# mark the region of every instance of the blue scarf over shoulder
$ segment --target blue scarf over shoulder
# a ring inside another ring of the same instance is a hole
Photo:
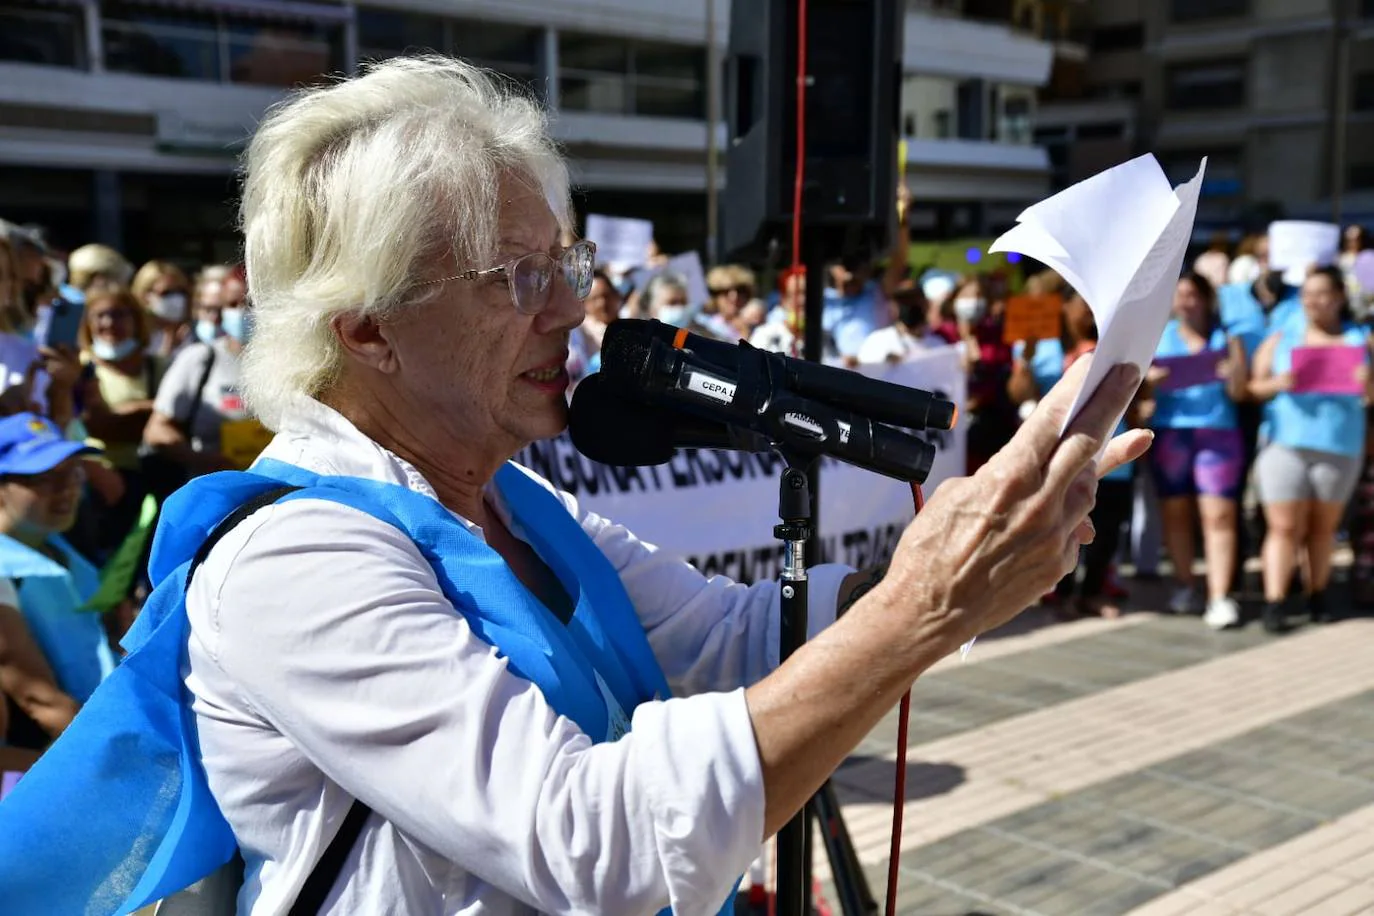
[[[169,500],[157,530],[149,574],[157,587],[124,643],[128,656],[92,695],[75,720],[0,806],[0,887],[8,916],[58,913],[125,914],[191,885],[229,861],[236,851],[235,839],[209,790],[197,750],[195,720],[180,672],[188,636],[185,597],[186,574],[196,551],[221,520],[249,500],[284,484],[304,487],[282,499],[329,499],[357,508],[408,533],[433,568],[444,593],[478,635],[508,658],[512,671],[538,685],[554,710],[576,722],[594,741],[615,740],[630,726],[626,711],[671,693],[614,568],[553,494],[518,466],[507,464],[495,479],[519,532],[555,572],[577,605],[566,625],[527,591],[499,556],[435,500],[399,486],[354,478],[318,476],[279,462],[262,461],[249,472],[228,472],[197,479]]]

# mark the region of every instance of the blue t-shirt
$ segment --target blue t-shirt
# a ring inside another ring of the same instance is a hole
[[[886,301],[876,281],[870,281],[856,294],[847,297],[832,287],[827,287],[824,292],[822,327],[830,336],[839,355],[857,357],[864,342],[872,331],[891,325],[891,318]]]
[[[1247,359],[1252,359],[1259,346],[1267,336],[1286,325],[1289,320],[1302,313],[1298,289],[1286,286],[1284,294],[1267,314],[1253,292],[1253,283],[1223,285],[1217,293],[1221,323],[1227,333],[1239,339],[1243,345]]]
[[[1151,424],[1155,429],[1234,429],[1237,425],[1235,406],[1226,391],[1224,381],[1218,380],[1171,391],[1158,391],[1155,396],[1156,408]],[[1157,358],[1186,356],[1194,353],[1187,346],[1180,333],[1179,319],[1171,319],[1165,328],[1155,354]],[[1220,327],[1214,329],[1207,343],[1207,349],[1226,352],[1228,347],[1226,331]]]
[[[1064,359],[1065,355],[1062,342],[1057,337],[1038,341],[1029,365],[1029,369],[1042,397],[1059,381],[1063,374]],[[1018,341],[1013,348],[1013,357],[1018,360],[1022,359],[1025,347],[1023,342]]]
[[[1365,452],[1365,408],[1360,396],[1319,393],[1280,392],[1270,403],[1267,413],[1267,432],[1270,440],[1285,446],[1333,453],[1358,458]],[[1285,323],[1273,354],[1272,371],[1275,376],[1292,370],[1292,350],[1303,345],[1309,323],[1300,311],[1299,317]],[[1358,324],[1347,322],[1343,325],[1342,338],[1346,345],[1367,347],[1369,331]],[[1367,353],[1364,361],[1369,364]]]

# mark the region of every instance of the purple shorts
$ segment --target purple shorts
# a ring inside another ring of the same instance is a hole
[[[1149,453],[1157,495],[1161,499],[1202,495],[1234,499],[1239,497],[1243,482],[1244,454],[1242,434],[1237,429],[1159,429]]]

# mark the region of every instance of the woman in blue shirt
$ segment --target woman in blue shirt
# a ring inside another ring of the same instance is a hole
[[[1212,350],[1218,361],[1214,380],[1182,387],[1166,385],[1169,369],[1153,365],[1146,376],[1146,411],[1157,434],[1149,461],[1160,502],[1164,542],[1180,584],[1169,604],[1174,613],[1190,613],[1196,609],[1193,563],[1197,554],[1193,528],[1200,516],[1206,565],[1207,602],[1203,620],[1216,630],[1240,624],[1240,607],[1230,595],[1237,561],[1237,506],[1243,482],[1244,450],[1235,404],[1246,393],[1247,362],[1241,341],[1227,334],[1221,323],[1216,292],[1204,277],[1188,271],[1178,281],[1174,301],[1174,316],[1166,326],[1156,352],[1156,359],[1194,355]]]
[[[1250,392],[1257,399],[1268,401],[1268,440],[1256,461],[1257,487],[1268,527],[1261,555],[1265,596],[1264,625],[1271,633],[1286,629],[1285,600],[1301,548],[1307,555],[1307,608],[1314,622],[1329,619],[1325,592],[1330,579],[1335,537],[1359,476],[1365,448],[1366,404],[1374,398],[1369,369],[1370,333],[1353,320],[1341,273],[1334,267],[1316,269],[1302,285],[1302,312],[1276,329],[1257,350]],[[1357,373],[1365,388],[1362,395],[1294,391],[1293,349],[1354,346],[1367,351]]]

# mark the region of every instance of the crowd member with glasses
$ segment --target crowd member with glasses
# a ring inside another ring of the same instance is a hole
[[[593,281],[594,245],[559,241],[573,223],[569,179],[536,104],[464,62],[428,57],[387,60],[355,78],[299,92],[268,114],[248,147],[241,216],[256,323],[241,377],[250,408],[278,433],[250,473],[209,475],[191,483],[166,506],[151,565],[159,584],[131,646],[140,663],[97,698],[122,724],[81,716],[0,808],[0,880],[9,913],[86,911],[86,895],[147,881],[123,911],[221,864],[236,847],[245,865],[238,911],[559,913],[732,913],[734,887],[760,847],[820,786],[924,670],[975,635],[1016,615],[1073,565],[1099,474],[1144,453],[1148,434],[1117,439],[1094,461],[1139,379],[1118,367],[1063,437],[1060,429],[1089,360],[1077,363],[986,475],[944,484],[910,526],[885,574],[823,564],[808,570],[812,643],[778,664],[779,587],[707,577],[510,461],[522,448],[565,429],[568,344]],[[99,797],[81,813],[82,849],[42,838],[76,828],[74,808],[49,794]],[[108,751],[133,732],[150,749],[135,762]],[[25,897],[34,874],[50,867],[61,878]],[[337,872],[312,871],[332,845]]]
[[[100,584],[97,570],[61,537],[75,522],[83,478],[80,454],[92,451],[82,443],[66,440],[53,422],[29,412],[0,419],[0,686],[6,707],[0,718],[5,725],[2,743],[41,751],[69,725],[78,708],[114,668],[115,658],[99,615],[81,610]]]

